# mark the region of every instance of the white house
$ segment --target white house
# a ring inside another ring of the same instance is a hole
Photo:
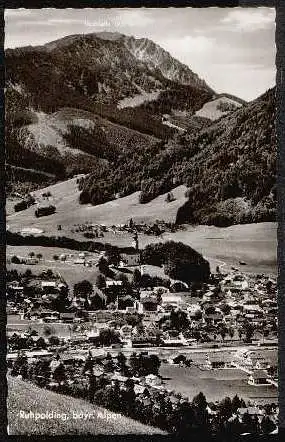
[[[268,384],[267,377],[268,379],[268,376],[265,370],[260,369],[256,369],[258,370],[255,370],[249,375],[248,382],[249,385],[264,385]]]

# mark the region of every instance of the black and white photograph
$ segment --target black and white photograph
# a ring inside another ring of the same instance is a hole
[[[276,125],[275,9],[269,7],[201,8],[165,8],[5,9],[5,73],[6,218],[7,406],[9,435],[50,435],[161,436],[214,437],[224,441],[251,436],[268,438],[278,433],[278,362]]]

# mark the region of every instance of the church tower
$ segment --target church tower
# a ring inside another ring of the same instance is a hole
[[[132,245],[133,249],[134,247],[136,251],[139,251],[139,247],[138,236],[137,232],[136,232],[133,237]]]

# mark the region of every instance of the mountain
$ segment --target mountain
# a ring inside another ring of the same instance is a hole
[[[89,174],[80,181],[80,203],[100,204],[138,192],[141,205],[180,186],[187,185],[187,201],[178,211],[177,222],[228,224],[273,219],[275,214],[274,92],[270,91],[250,104],[228,94],[217,94],[197,75],[154,42],[116,33],[99,33],[95,34],[68,36],[41,46],[6,50],[6,137],[8,192],[20,189],[24,192],[81,174]]]
[[[140,203],[146,203],[179,185],[187,185],[187,201],[178,211],[176,222],[181,223],[186,222],[203,224],[228,225],[232,224],[275,220],[276,208],[276,152],[275,129],[275,87],[257,99],[219,119],[200,131],[183,133],[154,148],[122,154],[110,170],[90,175],[80,182],[82,203],[90,202],[94,204],[100,204],[117,196],[125,196],[140,189]]]
[[[187,112],[187,117],[191,118],[204,104],[215,96],[214,91],[201,79],[186,66],[176,60],[168,53],[150,40],[134,38],[119,34],[100,33],[94,34],[68,36],[42,46],[9,49],[5,50],[6,64],[6,144],[8,155],[8,162],[15,168],[18,185],[21,186],[22,168],[26,169],[25,176],[29,175],[32,184],[33,170],[51,173],[56,180],[78,173],[88,173],[95,168],[106,165],[106,150],[124,138],[132,141],[134,150],[140,144],[152,145],[154,141],[167,140],[177,131],[177,127],[165,124],[162,115],[178,111]],[[104,136],[108,142],[103,146],[97,147],[82,151],[81,147],[95,132],[97,145]],[[30,168],[30,151],[34,155],[37,166]],[[73,141],[71,146],[68,141],[71,129]],[[98,150],[104,149],[103,156],[98,155]],[[74,140],[74,133],[77,129],[77,141]],[[105,135],[103,133],[106,127],[110,128]]]

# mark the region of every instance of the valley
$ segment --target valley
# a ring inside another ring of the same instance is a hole
[[[132,235],[126,232],[114,232],[111,226],[126,224],[132,218],[134,222],[152,224],[159,220],[175,223],[178,209],[185,203],[185,186],[180,186],[173,190],[175,200],[171,202],[166,202],[166,193],[143,205],[139,204],[139,191],[132,195],[96,206],[79,204],[78,197],[79,193],[77,181],[81,176],[56,184],[32,193],[38,202],[42,200],[41,194],[50,192],[49,202],[56,206],[56,213],[45,217],[35,218],[35,205],[26,210],[13,214],[13,206],[10,199],[10,212],[7,217],[7,223],[11,232],[21,232],[27,229],[39,229],[39,233],[49,236],[60,234],[64,236],[79,240],[84,240],[82,234],[75,231],[75,225],[90,223],[107,226],[108,230],[99,241],[108,243],[121,247],[127,247],[131,245]],[[171,233],[164,233],[157,237],[143,234],[139,234],[140,247],[144,248],[148,243],[172,240],[183,242],[201,253],[210,261],[213,271],[217,265],[225,265],[227,269],[232,266],[240,267],[239,262],[243,261],[247,263],[244,271],[276,274],[277,259],[276,255],[277,241],[277,223],[263,223],[236,225],[224,228],[212,226],[198,226],[184,225],[182,230]],[[56,228],[61,224],[61,232]]]
[[[254,435],[277,428],[277,315],[277,262],[275,86],[249,103],[228,93],[217,93],[206,81],[152,40],[111,32],[69,35],[42,45],[6,49],[6,145],[7,159],[6,248],[9,433],[14,434],[157,434],[195,434],[195,430],[225,436],[225,430],[242,434],[249,429]],[[19,411],[46,413],[53,406],[58,416],[38,423],[30,419],[19,419]],[[79,425],[69,412],[92,413],[92,418]],[[246,417],[253,408],[253,417]]]

